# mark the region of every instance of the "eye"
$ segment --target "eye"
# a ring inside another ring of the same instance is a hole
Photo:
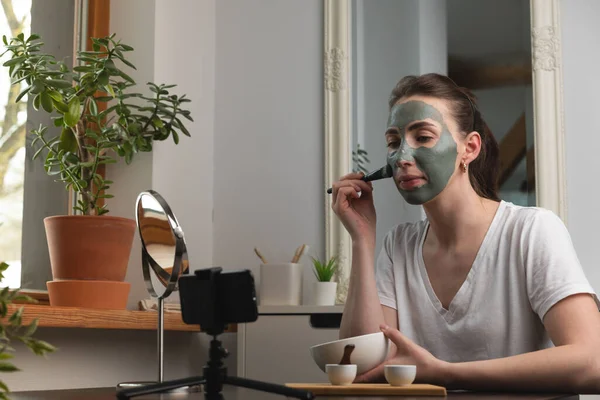
[[[432,137],[428,136],[420,136],[417,138],[417,142],[420,143],[426,143],[433,139]]]
[[[399,147],[400,143],[400,141],[395,139],[392,139],[388,141],[387,146],[390,149],[396,149]]]

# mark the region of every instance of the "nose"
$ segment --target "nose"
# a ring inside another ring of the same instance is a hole
[[[399,167],[404,167],[409,166],[414,164],[414,160],[411,148],[407,144],[404,140],[398,151],[396,161],[396,165]]]
[[[410,160],[403,158],[399,158],[396,164],[399,168],[404,168],[415,165],[414,164],[414,159],[410,159]]]

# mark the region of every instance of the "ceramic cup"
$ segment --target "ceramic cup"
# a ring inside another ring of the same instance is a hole
[[[356,376],[357,372],[357,365],[355,364],[339,365],[341,364],[326,364],[326,371],[328,375],[329,380],[332,385],[350,385],[354,380]]]
[[[384,365],[384,374],[386,379],[390,385],[395,386],[400,386],[409,385],[415,380],[416,374],[416,365]]]
[[[357,365],[357,374],[360,375],[379,365],[386,360],[389,350],[389,340],[384,336],[383,332],[379,332],[370,334],[342,339],[313,346],[310,349],[311,356],[319,368],[326,373],[326,364],[333,364],[340,363],[344,354],[345,346],[354,344],[355,348],[351,355],[350,363]]]

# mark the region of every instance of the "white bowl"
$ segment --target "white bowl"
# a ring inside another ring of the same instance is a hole
[[[400,386],[409,385],[415,380],[416,374],[416,365],[384,365],[384,374],[386,379],[390,385],[395,386]]]
[[[348,364],[344,365],[336,364],[326,364],[326,371],[328,375],[329,380],[332,385],[350,385],[354,380],[357,374],[357,364]]]
[[[389,349],[389,341],[382,332],[342,339],[313,346],[310,349],[312,358],[322,371],[326,373],[326,364],[339,364],[343,356],[345,346],[351,344],[355,346],[350,358],[351,364],[357,365],[357,374],[359,375],[372,369],[385,361],[387,357]]]

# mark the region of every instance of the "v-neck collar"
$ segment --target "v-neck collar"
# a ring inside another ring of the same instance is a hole
[[[459,289],[449,304],[448,309],[444,308],[432,287],[426,268],[423,255],[423,248],[425,239],[430,225],[427,219],[420,234],[419,243],[417,251],[418,264],[423,283],[432,305],[445,320],[449,323],[463,316],[467,309],[468,305],[468,301],[463,301],[463,298],[469,295],[474,282],[474,278],[481,260],[485,255],[501,217],[506,207],[506,203],[502,199],[488,229],[467,276]]]

